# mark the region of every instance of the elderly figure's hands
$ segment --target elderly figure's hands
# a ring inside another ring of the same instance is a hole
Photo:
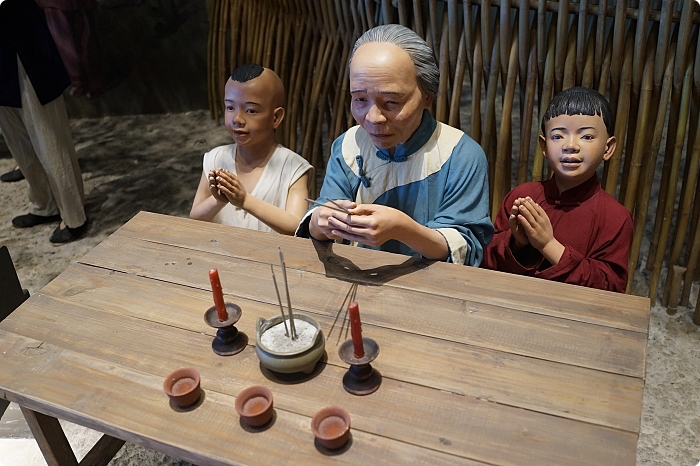
[[[327,221],[328,226],[334,236],[372,246],[379,246],[389,240],[402,238],[407,228],[407,222],[413,221],[405,213],[390,207],[374,204],[362,204],[349,211],[351,215],[335,211],[331,215]]]
[[[330,208],[318,207],[312,213],[311,219],[309,224],[309,228],[311,236],[319,240],[324,240],[328,239],[333,240],[343,239],[342,237],[338,236],[333,233],[333,227],[329,225],[328,221],[332,216],[335,211]],[[357,206],[355,202],[343,199],[335,200],[335,203],[349,210],[353,209]],[[332,203],[328,202],[325,204],[335,209]]]

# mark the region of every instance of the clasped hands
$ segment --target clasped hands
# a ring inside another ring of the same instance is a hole
[[[230,203],[238,208],[242,208],[247,194],[245,189],[236,175],[225,169],[210,170],[208,177],[210,192],[215,199],[221,203]]]
[[[399,238],[402,226],[408,217],[403,212],[386,206],[375,204],[362,204],[358,205],[354,202],[340,199],[334,202],[350,212],[346,214],[342,212],[321,206],[313,211],[310,223],[310,232],[313,237],[320,240],[327,239],[335,240],[343,239],[360,243],[371,246],[379,246],[389,240]],[[332,203],[326,203],[330,207],[334,207]]]
[[[564,251],[564,246],[554,237],[551,222],[548,216],[541,206],[528,197],[516,199],[513,204],[509,218],[509,224],[512,234],[511,249],[516,252],[530,244],[541,253],[553,265],[558,263]]]

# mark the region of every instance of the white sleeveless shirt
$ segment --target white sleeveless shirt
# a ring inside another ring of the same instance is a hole
[[[296,153],[279,144],[275,150],[264,168],[259,180],[250,194],[263,201],[285,210],[289,189],[301,176],[310,171],[309,182],[313,174],[313,168],[306,160]],[[253,215],[228,203],[212,220],[213,222],[228,225],[262,231],[273,232],[271,228]],[[236,143],[215,148],[205,154],[203,160],[203,170],[207,179],[210,170],[222,168],[236,174],[235,156],[236,152]]]

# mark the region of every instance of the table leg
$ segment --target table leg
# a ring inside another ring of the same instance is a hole
[[[38,445],[48,465],[49,466],[79,466],[74,453],[57,419],[24,407],[20,407],[23,414]]]
[[[10,402],[6,400],[2,399],[0,399],[0,417],[1,419],[3,415],[9,405]]]

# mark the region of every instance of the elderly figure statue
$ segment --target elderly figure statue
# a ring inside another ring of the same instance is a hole
[[[432,51],[422,39],[408,28],[393,24],[376,27],[366,32],[356,41],[349,62],[349,71],[352,115],[358,124],[333,142],[319,201],[328,205],[310,209],[302,220],[295,234],[322,240],[346,240],[367,247],[397,253],[478,266],[482,260],[484,247],[494,234],[489,215],[487,163],[482,147],[461,131],[436,121],[428,111],[438,91],[439,73]],[[330,201],[347,209],[349,213],[339,212]]]

